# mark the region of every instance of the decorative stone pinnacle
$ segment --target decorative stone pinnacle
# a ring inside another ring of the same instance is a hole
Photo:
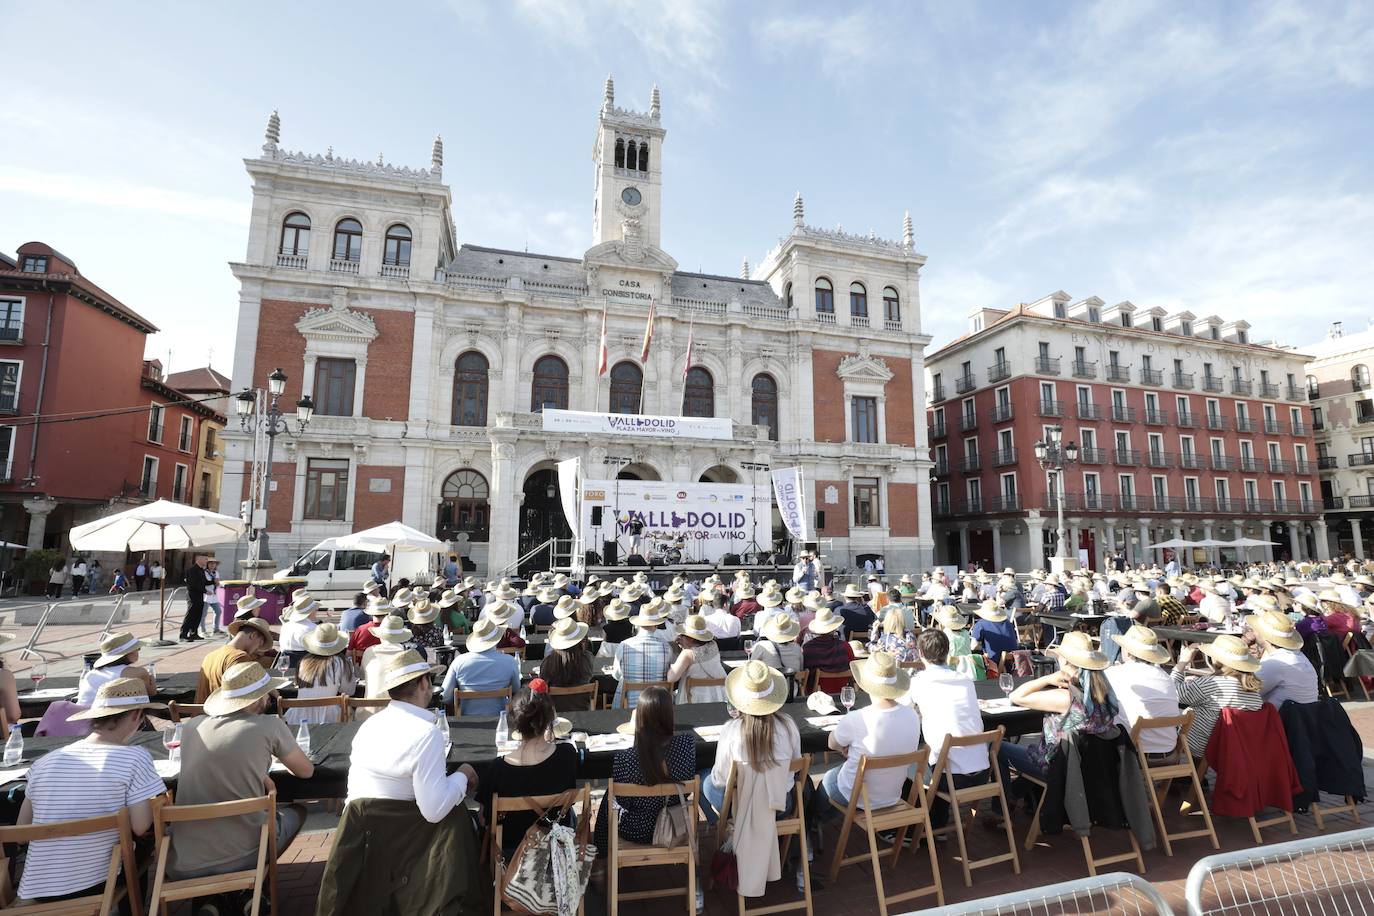
[[[660,118],[661,108],[660,89],[655,83],[651,90],[650,108],[649,113],[651,118],[656,120]]]
[[[802,195],[798,189],[795,197],[793,211],[794,225],[801,228],[804,224],[804,205]]]
[[[613,76],[608,74],[605,83],[603,101],[603,110],[610,111],[614,106],[614,89]]]
[[[441,135],[436,135],[432,149],[432,166],[434,170],[438,171],[442,170],[443,162],[443,143]]]
[[[746,257],[742,261],[741,272],[740,277],[746,280],[750,279],[750,266]]]
[[[914,247],[914,236],[913,223],[909,211],[905,211],[903,225],[903,246],[909,249]]]
[[[265,134],[266,145],[272,148],[276,147],[280,140],[280,120],[278,112],[274,109],[268,121]]]

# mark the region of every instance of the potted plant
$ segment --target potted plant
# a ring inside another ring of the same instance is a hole
[[[39,595],[45,592],[50,572],[54,567],[64,562],[64,556],[60,551],[47,549],[29,550],[18,565],[20,574],[25,581],[24,593],[28,595]]]

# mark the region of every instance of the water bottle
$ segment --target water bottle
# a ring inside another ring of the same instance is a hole
[[[527,631],[523,622],[519,630],[519,637],[522,642],[527,642]]]
[[[311,752],[311,739],[308,724],[302,720],[299,726],[295,738],[298,745],[303,753],[308,757]]]
[[[15,724],[10,726],[10,733],[5,745],[3,756],[3,766],[7,768],[17,766],[23,757],[23,737],[19,725]],[[502,725],[505,725],[503,713]]]
[[[500,714],[496,730],[495,740],[498,747],[506,745],[509,741],[509,727],[507,713],[504,709]],[[6,753],[8,760],[8,746]]]

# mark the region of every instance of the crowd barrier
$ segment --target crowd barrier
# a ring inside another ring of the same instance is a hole
[[[156,628],[160,616],[165,616],[171,626],[179,626],[184,607],[177,605],[185,599],[184,586],[167,590],[165,602],[159,603],[159,591],[149,590],[110,595],[83,595],[51,601],[12,605],[2,608],[12,625],[24,626],[21,617],[29,617],[36,609],[37,615],[25,644],[19,651],[19,657],[25,659],[41,655],[45,634],[50,637],[47,642],[60,642],[68,638],[60,632],[64,623],[101,623],[102,636],[117,630],[131,630],[146,624]],[[48,632],[49,625],[59,627],[54,631]],[[122,610],[126,615],[119,620]]]
[[[1206,856],[1193,866],[1186,881],[1185,898],[1189,916],[1212,914],[1247,916],[1251,914],[1308,914],[1312,916],[1342,916],[1346,914],[1374,912],[1374,827]]]
[[[1146,880],[1136,875],[1124,873],[1107,873],[1094,877],[1084,878],[1007,894],[918,911],[923,916],[1058,916],[1064,914],[1110,913],[1114,916],[1173,916],[1173,910],[1159,892]]]

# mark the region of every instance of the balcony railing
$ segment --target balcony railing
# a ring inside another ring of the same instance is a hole
[[[1257,458],[1241,456],[1240,461],[1240,470],[1244,472],[1258,472],[1260,469],[1260,464]]]
[[[1248,513],[1259,513],[1265,511],[1263,501],[1257,498],[1246,497],[1244,501],[1244,511]]]
[[[1239,432],[1251,432],[1255,430],[1255,421],[1247,417],[1243,418],[1238,417],[1236,421],[1236,430]]]
[[[1072,365],[1072,373],[1075,378],[1094,379],[1097,377],[1097,361],[1075,361]]]
[[[1266,434],[1275,435],[1282,435],[1286,430],[1286,424],[1282,421],[1267,419],[1264,422],[1264,430]]]
[[[931,394],[931,398],[933,402],[939,402],[945,400],[945,392],[943,384],[937,384],[932,387]]]
[[[1269,459],[1267,463],[1270,473],[1277,474],[1284,474],[1291,473],[1293,469],[1292,463],[1283,459]]]
[[[1350,454],[1348,457],[1348,466],[1352,467],[1369,466],[1374,466],[1374,453],[1365,452]]]
[[[1125,511],[1139,511],[1141,507],[1140,501],[1134,494],[1124,494],[1116,496],[1116,499],[1119,509]]]
[[[1218,414],[1208,414],[1206,418],[1206,424],[1209,429],[1216,430],[1224,430],[1229,428],[1229,418]]]
[[[931,438],[944,438],[947,434],[947,429],[943,418],[940,422],[932,424],[930,428],[930,432]]]
[[[900,319],[884,318],[884,323],[883,325],[885,330],[894,331],[902,330],[902,323]]]
[[[983,502],[981,497],[969,497],[963,503],[959,510],[959,514],[981,514],[983,511]]]
[[[1362,408],[1357,409],[1356,422],[1358,424],[1363,424],[1374,423],[1374,412],[1363,412]]]
[[[1195,428],[1199,425],[1197,415],[1190,412],[1179,412],[1175,421],[1177,426],[1185,428]]]
[[[1306,475],[1312,473],[1312,466],[1308,461],[1302,460],[1295,460],[1293,463],[1294,473],[1301,475]]]
[[[1322,456],[1317,458],[1317,466],[1319,470],[1334,470],[1339,468],[1339,459],[1335,456]]]
[[[1069,511],[1110,511],[1114,508],[1115,502],[1112,496],[1098,493],[1087,493],[1065,492],[1063,502],[1064,508]],[[1059,506],[1059,500],[1057,494],[1051,493],[1046,497],[1045,508],[1050,511],[1056,511]]]
[[[1061,362],[1060,358],[1045,357],[1037,357],[1035,361],[1035,369],[1036,373],[1041,374],[1059,376],[1061,373]]]
[[[963,472],[967,472],[978,471],[981,466],[981,457],[977,454],[962,457],[959,463],[959,469]]]
[[[1017,448],[1012,448],[999,450],[994,452],[993,457],[994,466],[1001,467],[1013,465],[1017,462]]]
[[[870,319],[868,315],[864,314],[851,314],[849,323],[851,327],[870,327]]]
[[[1155,408],[1146,408],[1145,413],[1145,423],[1151,425],[1167,425],[1169,421],[1169,416],[1168,411]]]
[[[1182,511],[1198,513],[1208,511],[1212,511],[1213,500],[1195,495],[1189,495],[1185,494],[1182,498]]]
[[[1141,368],[1141,380],[1142,384],[1159,386],[1163,384],[1163,380],[1164,374],[1163,370],[1158,370],[1147,368]]]
[[[1374,508],[1374,495],[1363,495],[1353,495],[1348,498],[1350,508],[1354,509],[1359,508],[1367,509],[1368,508]]]
[[[1305,395],[1303,391],[1297,385],[1286,385],[1285,392],[1285,398],[1290,401],[1299,401],[1304,399]]]
[[[1138,450],[1118,448],[1114,450],[1114,464],[1122,466],[1135,466],[1139,464],[1140,460],[1140,453]]]
[[[1253,391],[1253,385],[1251,381],[1239,379],[1232,379],[1231,386],[1232,393],[1238,395],[1251,395]]]
[[[307,269],[307,257],[305,253],[297,254],[284,252],[280,252],[277,256],[277,266],[284,268],[302,270]]]
[[[1212,455],[1209,459],[1209,465],[1212,470],[1217,471],[1233,471],[1238,468],[1237,459],[1227,456]]]
[[[1081,420],[1099,420],[1101,417],[1101,410],[1099,406],[1093,403],[1076,402],[1076,410],[1077,418]]]
[[[1119,405],[1112,405],[1112,418],[1113,422],[1132,423],[1136,422],[1136,410],[1130,407]]]
[[[1337,496],[1324,496],[1322,502],[1323,508],[1329,510],[1342,509],[1345,505],[1345,498]]]
[[[1311,428],[1305,423],[1301,421],[1295,421],[1290,423],[1291,431],[1294,436],[1306,436],[1311,432]]]
[[[1174,388],[1186,390],[1192,390],[1194,386],[1195,375],[1192,373],[1178,372],[1174,372],[1172,378],[1172,383]]]
[[[976,413],[964,413],[960,419],[960,425],[961,431],[969,431],[977,428],[978,422],[978,418]]]
[[[1202,386],[1204,391],[1215,393],[1221,393],[1224,389],[1223,379],[1218,376],[1204,376]]]
[[[380,269],[380,276],[384,278],[404,279],[408,278],[410,270],[409,264],[383,264]]]
[[[1186,453],[1180,455],[1179,462],[1179,466],[1184,469],[1199,470],[1204,469],[1204,461],[1201,455],[1194,453]]]
[[[1151,506],[1153,511],[1160,512],[1181,511],[1181,500],[1166,496],[1153,495],[1151,499]]]
[[[1160,450],[1148,450],[1146,454],[1146,462],[1149,467],[1158,468],[1170,468],[1174,466],[1175,462],[1175,457],[1173,453]]]
[[[1233,500],[1229,497],[1217,497],[1213,502],[1216,512],[1221,513],[1229,512],[1239,508],[1239,503]]]
[[[360,264],[358,261],[343,259],[331,259],[329,268],[331,272],[336,272],[355,275],[359,273]]]
[[[946,476],[949,470],[947,460],[941,459],[937,459],[933,465],[933,471],[936,476]]]
[[[988,379],[989,383],[995,383],[1009,378],[1011,372],[1009,362],[994,363],[987,371]]]
[[[1010,403],[996,406],[989,411],[990,418],[993,423],[1000,423],[1012,419],[1013,415],[1013,409]]]
[[[1261,382],[1259,386],[1260,396],[1265,398],[1276,399],[1280,397],[1281,387],[1277,384],[1265,382]]]
[[[1306,396],[1309,401],[1320,399],[1320,383],[1315,384],[1308,384],[1306,388]]]
[[[1107,379],[1112,382],[1120,382],[1124,383],[1130,381],[1130,367],[1121,365],[1109,365],[1107,368]]]
[[[1080,449],[1080,455],[1079,459],[1082,464],[1100,465],[1106,463],[1108,456],[1106,450],[1095,448],[1089,448],[1085,447]]]
[[[1056,400],[1041,400],[1039,403],[1039,408],[1038,412],[1040,416],[1051,417],[1064,417],[1064,405],[1062,401]]]
[[[1021,500],[1019,494],[1008,495],[1004,494],[992,498],[989,503],[988,512],[998,512],[1019,511],[1021,508]]]
[[[972,391],[976,386],[976,380],[971,374],[956,378],[955,383],[955,388],[956,392],[962,394]]]
[[[948,500],[937,500],[933,501],[932,508],[934,516],[939,517],[948,517],[952,515],[951,504]]]

